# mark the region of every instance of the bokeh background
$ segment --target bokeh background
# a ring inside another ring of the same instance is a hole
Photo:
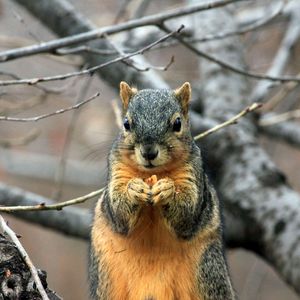
[[[100,90],[101,96],[81,109],[35,123],[22,123],[0,122],[0,142],[6,140],[21,139],[25,136],[37,136],[27,145],[5,147],[0,144],[0,181],[52,198],[64,200],[83,195],[104,185],[106,176],[106,156],[118,131],[112,104],[118,101],[118,95],[97,76],[90,78],[77,78],[66,81],[51,83],[46,86],[53,88],[62,88],[62,92],[55,94],[46,94],[36,88],[27,86],[13,86],[0,89],[0,115],[12,114],[18,116],[35,116],[75,104],[84,87],[89,84],[85,98]],[[49,286],[67,300],[74,300],[88,299],[87,268],[87,243],[79,239],[71,238],[33,224],[22,221],[10,215],[3,215],[15,232],[22,236],[21,241],[36,266],[47,271]],[[241,300],[255,300],[298,299],[296,295],[263,260],[247,251],[236,249],[229,250],[227,254],[235,288]],[[10,0],[0,0],[0,49],[7,49],[56,38],[51,32],[21,7]],[[242,38],[245,42],[245,56],[251,69],[258,72],[263,72],[267,70],[281,40],[286,24],[284,20],[280,19],[265,26],[258,31],[246,34]],[[83,63],[79,56],[66,58],[43,55],[0,64],[0,71],[12,73],[24,78],[59,74],[78,69]],[[166,65],[171,55],[175,55],[175,61],[168,71],[161,74],[174,89],[185,81],[196,81],[199,76],[195,67],[197,60],[193,55],[187,55],[181,46],[147,53],[146,57],[156,65]],[[276,163],[285,173],[291,185],[300,193],[300,152],[282,143],[261,137],[261,143]],[[123,1],[113,0],[70,0],[77,10],[99,27],[112,24]],[[68,129],[73,115],[77,114],[69,151],[63,185],[57,182],[59,167]],[[182,1],[163,1],[153,0],[147,9],[147,14],[154,13],[182,5]],[[300,89],[296,88],[278,109],[299,109]],[[300,67],[300,42],[292,50],[289,71],[294,72]],[[121,20],[126,20],[140,1],[131,1]],[[93,200],[83,205],[92,209],[95,201]],[[0,74],[0,79],[9,79],[10,75]],[[273,1],[261,1],[261,5]],[[243,17],[242,10],[239,17]]]

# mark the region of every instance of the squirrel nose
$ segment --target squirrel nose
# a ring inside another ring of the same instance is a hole
[[[155,146],[155,145],[150,144],[146,144],[141,147],[141,153],[144,159],[149,160],[153,160],[157,157],[158,153],[158,151]]]

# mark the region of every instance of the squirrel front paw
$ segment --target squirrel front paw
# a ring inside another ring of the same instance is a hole
[[[154,206],[155,205],[159,204],[164,205],[168,203],[168,202],[174,199],[175,193],[175,187],[173,179],[165,178],[159,180],[153,185],[151,189],[151,193],[152,195],[151,200]]]
[[[151,191],[150,186],[146,183],[140,178],[134,178],[130,180],[129,181],[127,185],[127,195],[130,200],[134,202],[140,201],[143,202],[147,202],[149,203],[151,199]]]

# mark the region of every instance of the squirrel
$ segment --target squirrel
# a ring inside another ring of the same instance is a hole
[[[235,298],[225,258],[222,237],[222,228],[219,203],[216,193],[203,170],[201,154],[191,134],[189,119],[189,104],[191,97],[191,85],[187,82],[175,90],[156,90],[152,89],[138,90],[130,87],[126,82],[120,82],[120,93],[123,109],[123,128],[113,145],[108,160],[108,182],[106,190],[96,205],[91,233],[89,274],[91,299],[101,300],[230,300]]]

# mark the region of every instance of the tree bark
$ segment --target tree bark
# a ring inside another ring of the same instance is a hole
[[[217,166],[216,185],[226,208],[231,213],[231,220],[236,221],[242,226],[243,246],[254,251],[268,261],[295,290],[300,294],[300,196],[292,190],[286,182],[284,176],[276,167],[257,142],[257,132],[252,118],[240,121],[239,126],[233,126],[208,138],[208,161],[213,161]],[[249,104],[246,100],[250,93],[247,79],[206,61],[201,61],[201,81],[197,85],[202,86],[201,98],[203,102],[205,120],[215,119],[219,122],[231,117]],[[36,16],[47,22],[49,27],[60,35],[66,35],[87,30],[92,26],[63,1],[53,0],[50,5],[48,0],[33,1],[15,0],[31,10]],[[167,87],[166,83],[154,72],[143,74],[134,71],[118,64],[102,70],[100,75],[116,89],[120,80],[125,80],[136,83],[139,87],[158,88]],[[234,30],[236,25],[233,17],[227,9],[217,9],[209,12],[201,13],[201,18],[195,16],[195,30],[198,37],[202,32],[206,34],[223,29]],[[244,66],[240,44],[235,38],[229,38],[226,42],[222,41],[211,42],[201,46],[201,50],[207,51],[238,66]],[[101,59],[89,56],[84,57],[92,64],[98,64]],[[108,47],[101,42],[98,46],[104,48]],[[39,3],[35,8],[31,6],[35,3]]]
[[[28,268],[20,254],[14,244],[10,241],[3,235],[0,234],[0,299],[16,299],[24,300],[28,299],[33,300],[38,300],[42,299],[42,298],[37,290],[33,279]],[[46,271],[38,270],[38,274],[49,299],[52,300],[61,300],[61,298],[53,291],[48,288],[47,280],[47,276]]]
[[[219,165],[216,181],[218,189],[223,198],[225,207],[234,214],[243,218],[245,225],[247,238],[251,250],[260,255],[276,269],[285,281],[291,285],[300,294],[300,197],[287,183],[284,175],[274,164],[257,142],[257,133],[253,118],[242,119],[237,126],[233,126],[210,137],[210,143],[209,160]],[[227,119],[243,108],[247,106],[250,93],[249,85],[246,79],[201,59],[200,64],[201,80],[198,84],[202,86],[202,101],[204,108],[204,117],[209,118],[214,118],[220,121]],[[201,13],[201,18],[195,16],[194,20],[195,36],[216,32],[221,28],[225,30],[234,30],[236,26],[234,19],[229,10],[224,9]],[[225,41],[217,41],[204,44],[199,48],[233,64],[244,67],[241,43],[237,38],[230,38]],[[196,1],[188,1],[193,4]]]

